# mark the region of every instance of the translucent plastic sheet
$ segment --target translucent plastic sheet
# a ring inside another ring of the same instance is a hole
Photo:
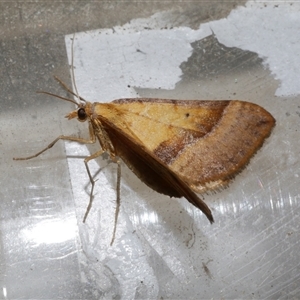
[[[216,223],[210,225],[204,215],[184,199],[173,199],[156,193],[142,183],[122,163],[121,207],[115,243],[109,246],[113,228],[116,191],[116,167],[106,156],[91,162],[90,166],[97,179],[94,203],[85,225],[81,222],[89,199],[90,186],[83,162],[84,157],[99,149],[99,145],[87,147],[72,143],[60,142],[40,157],[27,161],[12,161],[12,157],[35,154],[62,133],[88,137],[88,130],[85,124],[77,124],[76,120],[68,121],[63,117],[75,107],[34,92],[41,89],[65,96],[65,92],[48,79],[53,75],[69,74],[59,63],[59,59],[67,64],[67,57],[51,58],[65,55],[62,36],[57,52],[51,52],[54,39],[43,53],[38,56],[34,50],[41,43],[47,43],[45,38],[2,43],[3,89],[19,80],[17,87],[10,98],[6,95],[2,101],[0,138],[1,144],[1,278],[2,298],[13,299],[79,298],[83,299],[110,298],[135,299],[254,298],[286,298],[299,296],[299,148],[299,109],[300,101],[295,83],[289,76],[299,65],[293,55],[297,46],[290,28],[300,30],[295,17],[299,12],[299,6],[249,5],[235,10],[224,20],[200,24],[192,29],[178,23],[178,12],[161,12],[139,21],[136,17],[122,27],[96,30],[75,35],[74,56],[75,78],[80,95],[90,101],[106,101],[126,97],[153,97],[177,99],[235,99],[251,101],[262,106],[272,113],[277,122],[273,133],[247,167],[226,190],[205,197],[206,202],[212,209]],[[20,78],[14,74],[14,61],[26,68],[29,76]],[[67,35],[65,39],[70,63],[71,39],[73,35]],[[247,22],[253,15],[253,9],[257,9],[255,25]],[[279,45],[268,53],[268,46],[275,40]],[[283,19],[276,17],[277,12],[286,15]],[[252,40],[256,48],[247,48]],[[256,26],[256,35],[249,29]],[[259,17],[266,25],[259,23]],[[284,40],[286,47],[280,47]]]

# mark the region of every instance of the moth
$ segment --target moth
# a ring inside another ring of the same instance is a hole
[[[90,103],[72,91],[59,79],[55,77],[58,82],[71,94],[77,97],[77,101],[47,92],[41,92],[75,104],[77,108],[66,116],[67,120],[76,119],[81,122],[88,122],[90,139],[68,136],[59,136],[44,149],[32,156],[21,158],[13,158],[17,160],[27,160],[38,156],[53,146],[58,140],[64,140],[87,144],[99,142],[100,150],[83,159],[91,185],[90,200],[83,221],[85,221],[92,205],[93,193],[95,182],[89,169],[88,162],[100,156],[104,153],[108,153],[113,162],[118,163],[117,180],[117,202],[115,216],[115,222],[111,244],[115,238],[116,228],[120,205],[120,189],[121,167],[119,158],[148,186],[159,193],[177,198],[184,197],[192,204],[203,212],[210,222],[214,222],[211,210],[197,193],[203,194],[208,191],[221,189],[227,185],[248,163],[250,159],[262,145],[264,141],[270,134],[275,124],[275,120],[272,115],[263,108],[255,104],[237,100],[204,101],[196,100],[181,100],[134,98],[119,99],[108,103]]]

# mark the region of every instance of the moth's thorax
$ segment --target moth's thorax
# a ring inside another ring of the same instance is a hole
[[[94,116],[93,117],[94,109],[93,110],[94,106],[95,103],[87,102],[85,103],[83,108],[84,108],[86,113],[88,117],[89,118],[93,118]]]
[[[103,110],[104,114],[106,110],[109,105],[108,103],[96,103],[98,102],[93,103],[87,102],[85,108],[90,124],[92,128],[93,133],[98,140],[101,146],[102,150],[110,155],[112,159],[116,156],[114,147],[109,136],[109,134],[103,123],[103,117],[101,113]]]

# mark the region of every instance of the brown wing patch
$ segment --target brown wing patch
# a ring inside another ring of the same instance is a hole
[[[153,151],[154,155],[158,157],[160,159],[165,163],[167,164],[171,164],[177,157],[183,151],[187,145],[191,144],[194,140],[203,136],[203,134],[199,132],[190,130],[185,130],[179,133],[179,135],[172,138],[163,142]]]
[[[274,118],[264,109],[254,104],[240,101],[232,101],[229,106],[225,109],[222,117],[219,122],[208,135],[195,141],[193,144],[187,146],[170,166],[173,170],[181,175],[192,186],[195,191],[200,192],[213,188],[217,188],[227,184],[232,178],[246,166],[250,159],[262,145],[266,137],[270,135],[272,129],[275,124]]]

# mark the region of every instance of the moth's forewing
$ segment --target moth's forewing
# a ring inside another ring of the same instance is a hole
[[[96,113],[106,118],[123,132],[127,134],[170,167],[173,171],[181,176],[196,192],[203,192],[209,189],[217,188],[225,184],[244,168],[252,156],[261,146],[275,124],[274,118],[264,109],[256,104],[239,101],[184,101],[153,99],[120,99],[96,108]]]
[[[121,99],[105,104],[97,103],[93,104],[94,113],[99,119],[109,138],[114,145],[116,152],[142,181],[158,192],[177,197],[181,196],[185,197],[192,203],[203,211],[212,222],[211,212],[203,201],[191,191],[202,192],[224,186],[239,172],[246,166],[252,156],[261,146],[275,124],[274,118],[260,106],[251,103],[239,101],[185,101],[154,99]]]

